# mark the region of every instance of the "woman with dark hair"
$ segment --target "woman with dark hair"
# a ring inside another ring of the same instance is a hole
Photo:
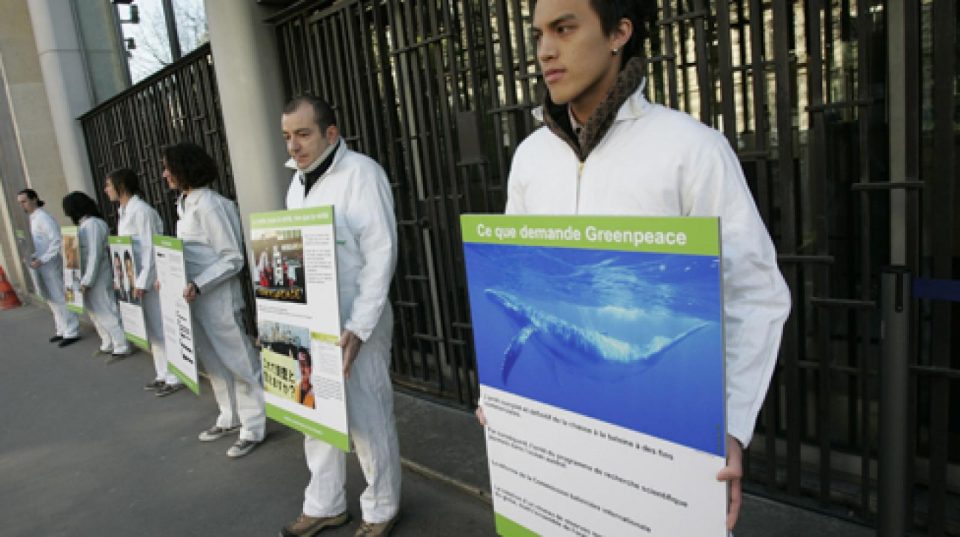
[[[242,235],[239,213],[236,204],[207,187],[217,179],[217,165],[203,149],[193,143],[181,143],[163,149],[163,176],[170,188],[181,192],[177,202],[178,216],[177,237],[184,241],[184,259],[189,283],[183,292],[184,299],[193,306],[197,355],[206,367],[220,412],[215,425],[199,434],[200,441],[214,441],[239,429],[239,439],[226,453],[233,458],[245,456],[263,440],[266,420],[259,358],[243,328],[242,317],[243,302],[239,275],[244,263]]]
[[[146,329],[155,368],[155,378],[144,386],[144,390],[155,390],[158,397],[163,397],[182,389],[183,385],[175,375],[169,372],[165,355],[163,326],[158,293],[152,291],[156,276],[153,249],[153,235],[163,234],[163,224],[158,212],[141,198],[141,189],[136,172],[126,167],[109,172],[105,181],[105,192],[111,200],[119,203],[118,214],[118,235],[130,237],[133,245],[134,269],[140,268],[126,286],[133,291],[128,300],[132,302],[141,301]]]
[[[112,291],[113,275],[109,261],[108,238],[109,232],[107,224],[102,218],[95,201],[82,192],[72,192],[63,198],[63,211],[79,228],[78,232],[82,262],[81,275],[81,290],[84,295],[84,305],[101,339],[100,352],[112,354],[115,358],[122,358],[131,353],[131,348],[126,340],[121,323],[115,296]]]

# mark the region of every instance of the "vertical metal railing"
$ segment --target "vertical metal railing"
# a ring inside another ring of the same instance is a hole
[[[144,200],[157,209],[163,220],[166,234],[175,235],[177,217],[174,194],[167,187],[162,177],[161,151],[164,146],[188,140],[204,147],[217,163],[219,178],[210,188],[231,199],[237,199],[217,89],[212,54],[207,43],[179,60],[84,114],[80,119],[85,136],[98,202],[112,230],[116,231],[116,205],[110,202],[103,191],[105,175],[116,168],[127,167],[136,171],[144,191]],[[246,308],[244,315],[248,332],[254,333],[253,308]],[[252,288],[248,277],[244,276],[244,294],[248,304],[253,304]]]
[[[658,0],[659,15],[646,46],[649,99],[687,112],[723,132],[740,157],[749,186],[778,248],[780,264],[792,294],[794,309],[785,328],[779,363],[748,457],[750,490],[871,523],[877,523],[879,434],[885,418],[880,412],[880,380],[884,374],[881,281],[884,268],[890,265],[891,215],[905,206],[901,231],[921,238],[908,245],[912,273],[937,278],[953,278],[957,247],[955,234],[957,109],[956,4],[951,0],[911,0],[907,8],[923,14],[907,45],[929,52],[929,68],[916,84],[923,89],[895,106],[888,100],[888,24],[889,1],[873,0]],[[536,127],[529,113],[541,98],[537,66],[528,35],[531,15],[528,3],[520,0],[319,0],[300,3],[274,18],[288,93],[316,92],[333,101],[350,144],[380,161],[394,182],[402,252],[392,294],[398,313],[393,367],[395,381],[465,406],[472,404],[476,386],[457,226],[459,212],[501,212],[510,159],[518,143]],[[950,305],[929,301],[911,309],[908,339],[911,368],[910,444],[921,472],[906,485],[916,495],[914,523],[933,532],[957,534],[956,477],[960,446],[956,446],[957,416],[950,412],[959,368],[951,339],[958,317]],[[888,116],[908,110],[908,120],[920,124],[922,106],[929,124],[922,136],[934,153],[924,158],[923,174],[891,189]],[[921,192],[918,184],[927,177],[931,184]]]

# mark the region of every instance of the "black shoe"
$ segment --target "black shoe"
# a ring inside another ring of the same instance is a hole
[[[49,339],[49,342],[53,343],[61,341],[63,338],[63,337],[59,335],[55,335]]]
[[[154,380],[144,386],[144,391],[155,391],[159,389],[165,385],[165,382],[162,380]]]
[[[62,340],[58,343],[58,347],[65,347],[77,342],[82,338],[78,337],[71,337],[69,338],[62,338]]]
[[[184,384],[175,384],[173,385],[165,383],[157,389],[155,395],[158,397],[164,397],[176,392],[184,388]]]

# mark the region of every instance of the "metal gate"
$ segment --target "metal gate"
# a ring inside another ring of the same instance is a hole
[[[777,245],[780,263],[793,295],[794,309],[786,327],[779,363],[748,457],[750,490],[875,524],[879,488],[880,431],[886,428],[879,396],[888,353],[887,312],[911,304],[906,358],[909,362],[909,418],[906,430],[911,465],[906,474],[911,496],[900,498],[914,524],[933,535],[960,534],[957,508],[960,416],[955,412],[959,359],[953,354],[958,314],[943,292],[919,301],[898,295],[896,304],[881,302],[881,280],[889,273],[942,281],[957,277],[958,233],[956,229],[958,112],[957,9],[953,0],[666,0],[659,0],[660,16],[647,44],[650,99],[685,111],[723,132],[737,151],[763,217]],[[382,163],[393,181],[402,253],[391,295],[398,309],[393,367],[395,381],[469,408],[475,400],[476,381],[457,217],[464,212],[501,212],[509,160],[518,143],[535,127],[529,112],[541,93],[529,31],[530,7],[520,0],[319,0],[300,2],[274,17],[288,95],[311,91],[332,101],[349,144]],[[903,145],[890,136],[891,117],[902,117],[907,128]],[[910,172],[890,179],[902,161]],[[892,61],[891,51],[905,54],[904,61]]]
[[[220,106],[212,55],[209,44],[205,44],[146,79],[99,105],[79,118],[83,128],[99,206],[114,233],[117,225],[116,205],[110,202],[103,190],[106,174],[122,166],[137,172],[144,190],[143,199],[159,211],[167,235],[176,235],[176,194],[169,190],[162,178],[161,152],[164,146],[187,141],[195,143],[203,147],[218,165],[218,179],[210,188],[235,201],[236,191]],[[246,304],[255,304],[246,265],[240,275]],[[243,311],[248,334],[255,334],[254,309],[249,307]]]

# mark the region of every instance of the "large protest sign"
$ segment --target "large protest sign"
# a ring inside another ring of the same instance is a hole
[[[61,227],[64,281],[65,299],[68,309],[77,313],[83,313],[84,309],[83,300],[83,294],[81,290],[82,270],[82,263],[78,227],[74,226]]]
[[[198,372],[191,308],[182,295],[187,284],[187,280],[183,250],[183,241],[176,238],[154,234],[153,239],[157,280],[160,285],[159,296],[163,321],[164,343],[164,351],[169,371],[182,381],[194,394],[199,394]]]
[[[488,422],[486,432],[497,532],[507,536],[550,535],[682,536],[717,537],[725,536],[726,488],[715,476],[726,463],[723,331],[718,219],[463,215],[461,219],[482,402]]]
[[[342,370],[342,352],[338,344],[341,331],[338,295],[333,207],[325,207],[252,214],[251,218],[253,265],[252,275],[256,298],[267,415],[280,423],[327,442],[344,451],[349,451],[349,434],[347,420],[345,382]]]
[[[134,254],[132,238],[128,236],[109,236],[110,260],[113,269],[114,287],[119,307],[123,327],[126,338],[142,349],[149,350],[149,345],[146,332],[146,327],[141,300],[136,294],[136,276],[140,268],[137,264]]]

